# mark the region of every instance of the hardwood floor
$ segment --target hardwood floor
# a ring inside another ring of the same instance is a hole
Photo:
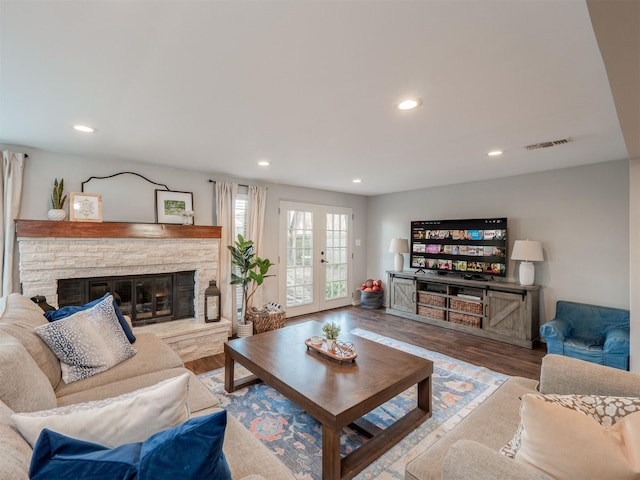
[[[374,332],[477,365],[483,366],[495,371],[514,376],[521,376],[533,379],[539,379],[541,361],[546,352],[545,345],[538,345],[532,350],[495,341],[386,314],[384,310],[370,310],[357,307],[346,307],[297,317],[287,320],[287,325],[312,320],[322,322],[333,321],[339,323],[345,332],[357,327]],[[185,365],[196,374],[224,367],[224,353],[189,362]]]

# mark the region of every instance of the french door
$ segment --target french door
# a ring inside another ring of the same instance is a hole
[[[352,265],[351,234],[352,210],[349,208],[307,204],[282,201],[280,205],[280,255],[279,260],[280,302],[286,310],[289,317],[345,306],[351,304],[351,275]]]

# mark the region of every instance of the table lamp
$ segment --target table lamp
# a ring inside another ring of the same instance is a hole
[[[404,262],[403,253],[409,253],[409,248],[408,239],[398,238],[393,238],[390,243],[389,252],[391,253],[395,253],[394,261],[395,271],[403,271]]]
[[[531,262],[539,261],[543,261],[543,253],[541,243],[538,241],[522,240],[515,240],[513,250],[511,256],[511,260],[517,260],[521,261],[519,272],[519,283],[526,286],[534,284],[535,270],[534,264]]]

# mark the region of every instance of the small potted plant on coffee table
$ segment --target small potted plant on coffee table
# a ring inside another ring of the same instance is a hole
[[[327,340],[327,351],[333,351],[335,342],[337,339],[341,329],[339,325],[334,322],[328,322],[323,325],[322,330]]]

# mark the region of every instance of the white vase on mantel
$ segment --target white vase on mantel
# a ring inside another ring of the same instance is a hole
[[[67,215],[66,211],[63,209],[50,209],[48,212],[48,219],[52,221],[62,221],[66,219]]]

